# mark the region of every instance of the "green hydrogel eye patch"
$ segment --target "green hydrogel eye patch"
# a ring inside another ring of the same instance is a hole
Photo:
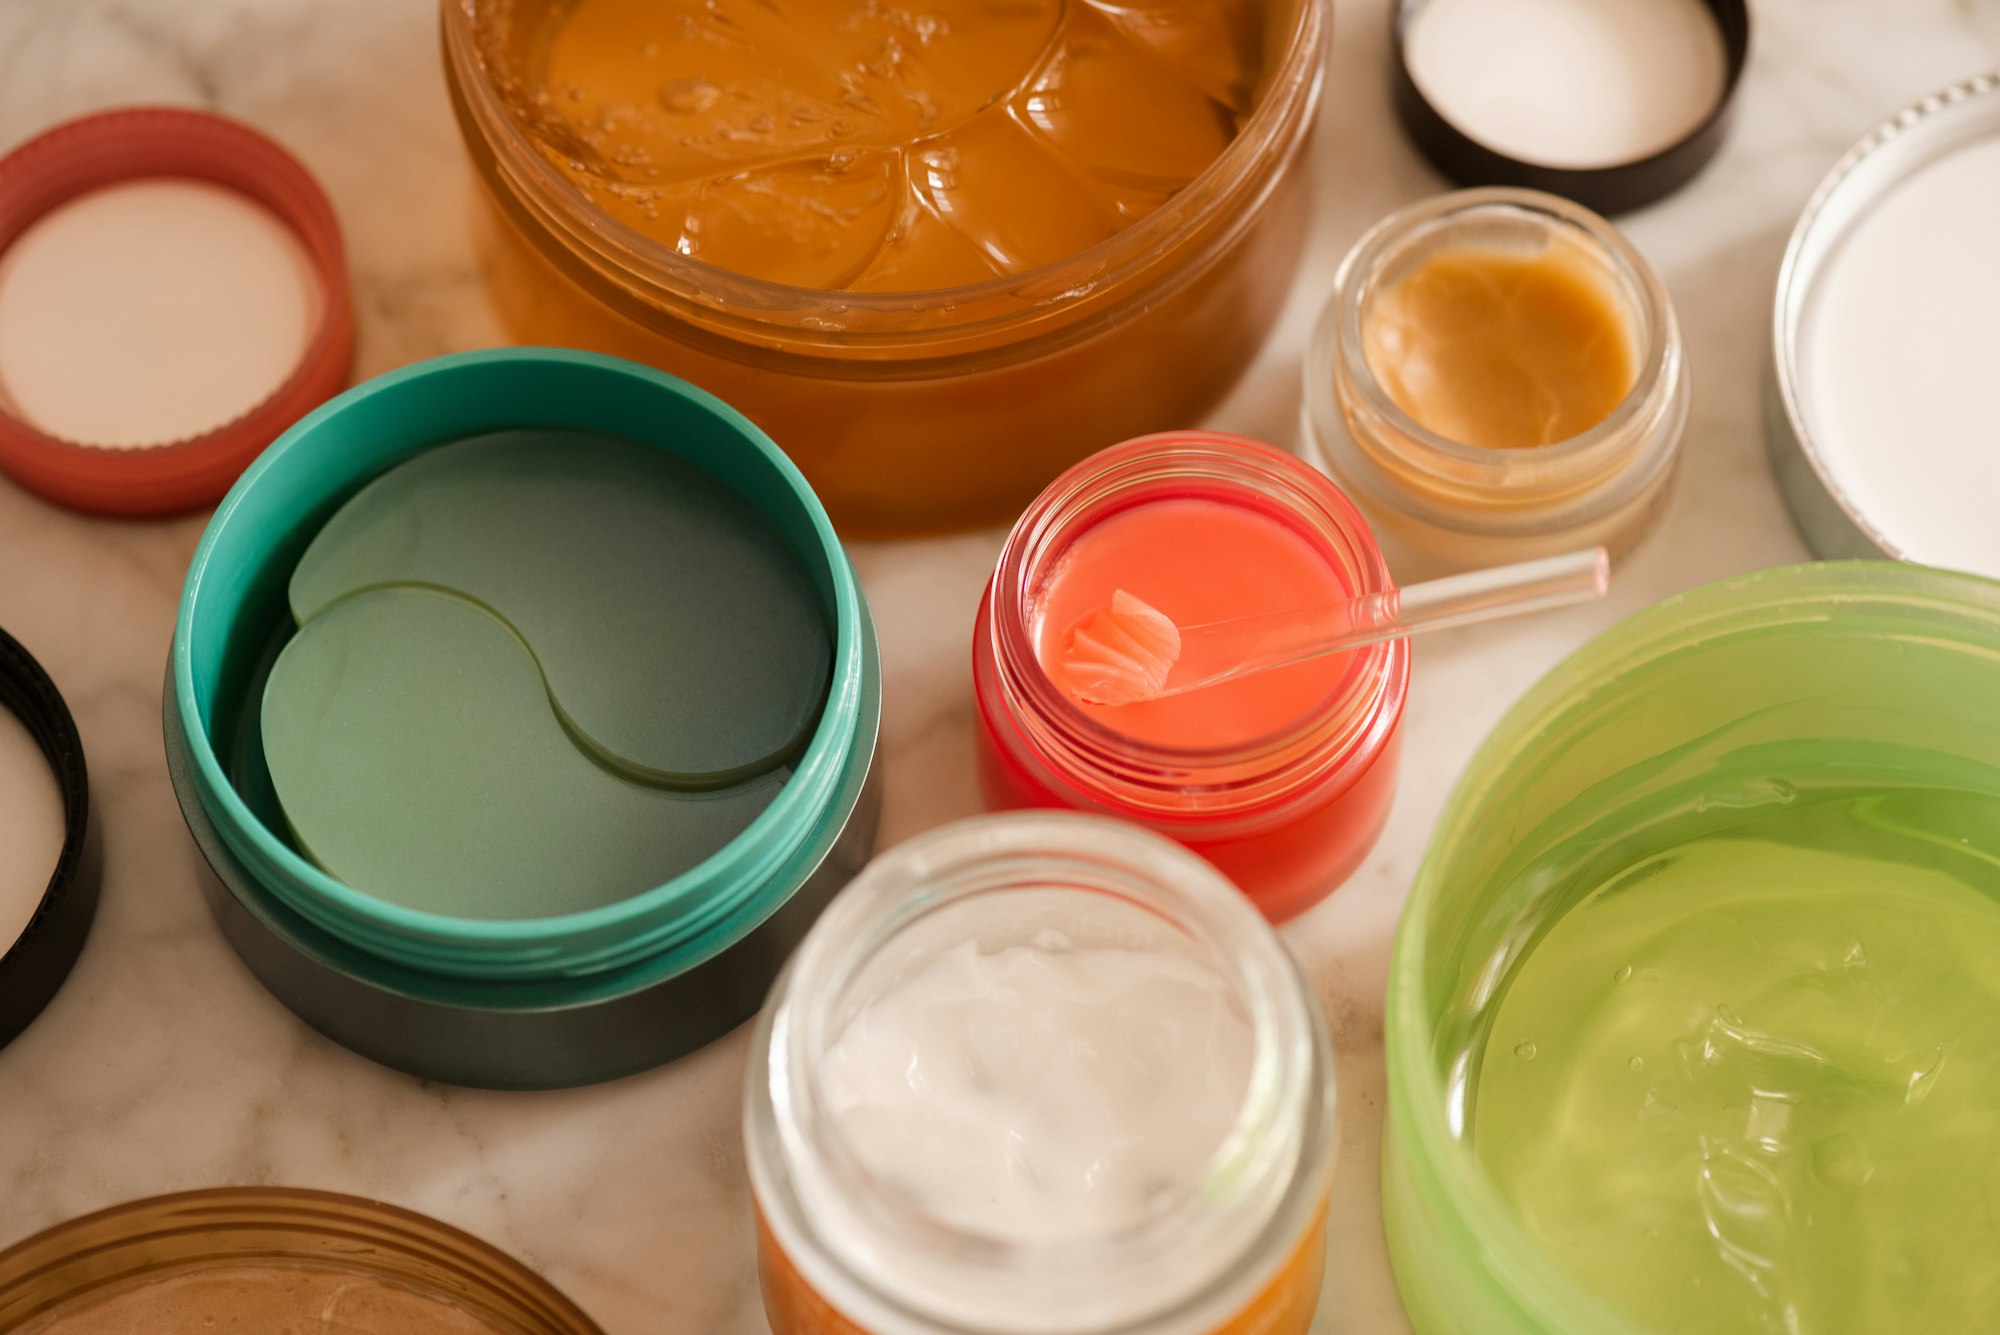
[[[561,429],[517,429],[475,437],[430,450],[373,481],[337,512],[309,546],[290,583],[295,620],[303,627],[338,600],[372,587],[422,585],[448,590],[482,605],[515,630],[538,662],[559,720],[602,762],[640,781],[694,789],[716,788],[767,772],[797,755],[818,721],[831,671],[832,645],[823,606],[803,567],[776,532],[740,495],[710,475],[667,452],[622,438]]]
[[[406,907],[472,918],[507,919],[561,915],[614,903],[673,878],[724,847],[775,799],[790,771],[783,767],[727,790],[692,793],[642,783],[593,759],[560,724],[536,658],[509,625],[472,600],[429,587],[372,588],[320,609],[280,653],[266,685],[261,716],[267,765],[294,837],[301,850],[342,883]]]

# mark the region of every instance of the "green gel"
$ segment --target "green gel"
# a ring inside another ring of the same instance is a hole
[[[339,601],[312,618],[280,653],[265,689],[262,719],[266,758],[292,834],[303,852],[341,882],[406,907],[483,919],[538,917],[585,910],[622,900],[685,871],[732,840],[775,798],[788,771],[775,772],[725,791],[692,794],[640,783],[594,761],[559,724],[534,656],[509,626],[469,599],[430,588],[376,588]]]
[[[278,656],[263,690],[261,720],[264,757],[284,820],[299,848],[344,885],[391,903],[463,917],[499,920],[554,916],[602,907],[668,882],[723,848],[774,801],[819,719],[830,676],[832,642],[819,593],[786,543],[740,494],[669,452],[621,438],[575,430],[519,429],[470,438],[430,449],[369,483],[323,525],[292,574],[289,599],[299,630]]]
[[[1567,887],[1547,877],[1538,901],[1553,907],[1489,1013],[1466,1115],[1478,1160],[1545,1251],[1645,1330],[1691,1335],[1836,1335],[2000,1330],[2000,975],[2000,798],[1935,788],[1791,795],[1718,831],[1715,812],[1687,820],[1614,875]]]
[[[693,788],[719,787],[770,770],[798,754],[818,720],[829,681],[832,649],[822,602],[794,554],[746,500],[706,472],[662,450],[620,438],[573,430],[518,429],[474,437],[430,450],[378,478],[347,502],[319,532],[297,567],[289,589],[294,618],[301,627],[337,600],[373,586],[428,585],[453,591],[492,610],[532,648],[562,722],[603,762],[644,781]]]

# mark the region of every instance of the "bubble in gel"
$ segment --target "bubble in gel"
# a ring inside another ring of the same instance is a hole
[[[1843,1132],[1824,1137],[1812,1147],[1812,1165],[1815,1176],[1824,1184],[1856,1191],[1867,1184],[1874,1174],[1875,1166],[1863,1142],[1855,1134]]]

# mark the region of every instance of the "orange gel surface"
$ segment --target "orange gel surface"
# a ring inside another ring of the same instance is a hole
[[[1364,351],[1370,370],[1395,404],[1427,429],[1452,441],[1493,449],[1549,445],[1581,435],[1608,417],[1633,388],[1638,370],[1628,319],[1608,282],[1589,261],[1557,242],[1535,255],[1472,246],[1443,249],[1426,258],[1373,299],[1362,321]]]
[[[821,290],[916,292],[977,283],[1064,259],[1102,241],[1156,209],[1224,151],[1250,110],[1263,45],[1263,0],[942,0],[911,8],[886,0],[501,0],[481,5],[482,48],[515,117],[557,168],[606,213],[681,253],[754,278]]]
[[[1124,589],[1170,618],[1183,631],[1203,623],[1336,601],[1350,595],[1332,556],[1292,525],[1244,505],[1204,498],[1173,498],[1145,502],[1120,511],[1082,531],[1063,552],[1035,597],[1032,611],[1036,656],[1053,682],[1075,695],[1062,661],[1074,630]],[[1340,653],[1197,691],[1139,704],[1112,706],[1075,702],[1107,727],[1149,744],[1188,749],[1215,749],[1243,745],[1291,728],[1323,706],[1346,672],[1351,655]]]

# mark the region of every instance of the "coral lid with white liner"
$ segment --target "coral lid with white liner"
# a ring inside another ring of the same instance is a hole
[[[202,111],[133,107],[93,115],[51,128],[0,159],[0,468],[31,489],[76,508],[121,515],[165,514],[213,503],[272,438],[343,385],[351,358],[354,328],[343,249],[332,207],[308,171],[282,147],[245,125]]]

